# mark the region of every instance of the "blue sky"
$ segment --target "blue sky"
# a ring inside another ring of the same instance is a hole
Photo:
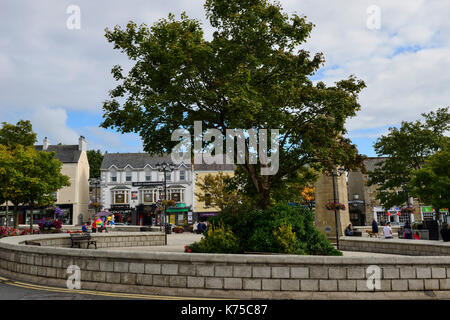
[[[40,142],[46,136],[54,143],[75,144],[81,134],[86,137],[89,149],[99,149],[110,152],[142,152],[142,142],[136,134],[121,134],[111,129],[99,128],[102,117],[101,103],[108,98],[108,91],[116,86],[109,71],[115,64],[130,65],[123,54],[114,50],[104,37],[104,29],[119,25],[124,26],[129,20],[149,25],[173,12],[178,18],[182,11],[203,22],[206,37],[210,36],[212,31],[204,16],[203,1],[177,0],[109,0],[90,1],[86,0],[49,0],[29,1],[1,0],[0,8],[0,120],[12,123],[22,119],[30,119]],[[327,62],[312,79],[316,82],[320,80],[330,85],[351,75],[364,80],[367,86],[360,95],[361,111],[347,122],[348,135],[358,147],[360,152],[369,156],[375,156],[372,146],[377,137],[386,133],[389,127],[399,125],[403,119],[410,121],[420,118],[420,114],[448,105],[450,100],[450,22],[448,18],[448,0],[280,0],[285,12],[306,15],[316,26],[304,48],[312,53],[323,52]],[[74,4],[80,8],[80,29],[71,30],[67,28],[67,8]],[[369,10],[375,4],[378,15]],[[373,21],[378,22],[379,29],[374,27]]]

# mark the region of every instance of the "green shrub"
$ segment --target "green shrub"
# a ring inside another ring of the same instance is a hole
[[[336,250],[324,234],[320,233],[314,226],[314,215],[312,211],[307,208],[290,206],[285,202],[280,202],[264,210],[256,210],[243,207],[237,212],[230,210],[223,210],[213,221],[214,224],[222,224],[231,228],[239,243],[240,252],[262,252],[289,253],[313,255],[343,255],[340,251]]]
[[[209,228],[204,237],[198,242],[192,244],[186,247],[186,251],[202,253],[237,253],[240,251],[239,242],[237,238],[233,233],[230,227],[224,226],[223,224],[219,224],[219,225],[215,227]]]

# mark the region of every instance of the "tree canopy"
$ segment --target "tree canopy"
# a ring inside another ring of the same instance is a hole
[[[379,138],[374,145],[375,150],[378,156],[386,158],[376,165],[375,169],[369,173],[368,185],[379,185],[376,196],[380,201],[381,205],[387,208],[403,205],[407,200],[408,184],[410,183],[412,170],[418,170],[425,164],[425,160],[431,156],[436,152],[441,150],[450,139],[446,134],[450,127],[450,115],[447,108],[440,108],[435,112],[426,113],[422,114],[424,119],[412,122],[402,121],[400,128],[389,128],[389,133]]]
[[[426,160],[424,165],[420,169],[412,171],[410,185],[411,193],[419,198],[424,203],[432,205],[436,213],[438,213],[440,209],[447,208],[447,211],[450,207],[450,144],[447,144],[442,151],[437,152]]]
[[[101,164],[103,160],[103,155],[101,151],[99,150],[88,150],[87,153],[90,169],[90,178],[99,178],[100,176],[100,172]]]
[[[31,122],[28,120],[19,120],[16,125],[10,124],[2,121],[2,126],[0,129],[0,145],[4,145],[11,149],[16,147],[17,145],[28,146],[33,146],[36,141],[36,133],[33,132]]]
[[[358,94],[366,85],[353,76],[329,86],[320,81],[316,82],[310,79],[326,61],[321,53],[312,54],[301,48],[310,35],[314,25],[303,16],[285,14],[279,3],[272,3],[266,0],[207,0],[204,6],[207,17],[214,31],[211,41],[206,40],[199,21],[189,18],[183,13],[178,21],[173,14],[149,27],[144,24],[139,25],[130,21],[125,28],[118,26],[111,30],[106,29],[106,39],[126,55],[134,64],[126,75],[120,65],[113,66],[112,75],[119,84],[110,93],[110,99],[103,103],[104,119],[101,125],[106,128],[115,128],[121,132],[138,132],[143,140],[144,150],[154,155],[169,152],[179,142],[170,140],[173,130],[184,128],[192,132],[194,121],[201,121],[204,129],[217,129],[226,137],[227,129],[279,129],[279,168],[275,175],[260,175],[260,164],[249,164],[249,138],[245,143],[245,164],[236,164],[247,174],[255,189],[260,206],[264,208],[270,204],[273,188],[291,172],[307,165],[328,168],[339,165],[349,168],[361,166],[362,158],[350,140],[343,137],[345,121],[359,110]]]

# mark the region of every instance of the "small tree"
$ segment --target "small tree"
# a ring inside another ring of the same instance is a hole
[[[435,210],[437,219],[439,220],[439,213],[441,208],[450,208],[450,143],[445,148],[431,156],[425,161],[425,165],[420,169],[411,171],[411,175],[410,188],[413,195],[419,198],[421,202],[432,205]]]
[[[3,199],[0,199],[0,203],[6,202],[6,223],[8,226],[9,220],[9,212],[8,201],[9,201],[13,202],[15,213],[15,226],[18,227],[17,214],[18,203],[12,201],[12,198],[17,198],[20,191],[16,190],[12,186],[15,180],[16,175],[20,173],[20,167],[15,166],[11,156],[13,151],[22,146],[32,146],[36,141],[36,133],[33,132],[31,122],[28,120],[21,120],[15,125],[3,122],[0,131],[0,146],[5,146],[0,152],[2,152],[2,161],[4,161],[1,167],[3,167],[4,171],[3,180],[0,184],[0,193],[2,193]]]
[[[217,207],[221,210],[225,209],[224,208],[240,202],[239,196],[236,190],[230,189],[227,184],[229,179],[230,179],[230,175],[225,174],[221,171],[217,174],[208,174],[196,182],[196,186],[202,191],[194,194],[200,202],[210,202],[211,206]]]

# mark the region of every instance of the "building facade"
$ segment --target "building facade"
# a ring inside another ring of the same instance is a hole
[[[49,139],[45,138],[42,145],[35,145],[36,151],[56,152],[55,158],[59,160],[63,163],[61,173],[68,176],[70,180],[70,186],[61,188],[54,195],[56,200],[54,205],[62,209],[63,213],[63,224],[68,225],[76,225],[89,219],[89,214],[88,210],[89,202],[89,164],[86,152],[87,144],[85,138],[81,135],[78,145],[50,145]],[[19,209],[19,224],[29,224],[30,218],[30,208],[22,205]],[[39,221],[45,214],[45,208],[33,208],[33,217],[34,221]],[[0,209],[0,216],[4,218],[6,206],[4,204]],[[11,216],[13,208],[10,203],[9,210]]]
[[[195,194],[203,194],[202,190],[199,188],[198,183],[201,183],[206,176],[210,174],[213,175],[217,175],[221,171],[224,175],[233,176],[236,168],[235,164],[222,164],[194,164],[194,177],[193,182],[194,198],[193,196],[194,201],[193,205],[194,209],[194,221],[203,221],[208,219],[209,217],[217,215],[220,209],[211,205],[206,197],[205,201],[200,201]]]
[[[101,202],[104,208],[114,213],[116,222],[137,225],[151,225],[160,224],[162,217],[156,210],[157,202],[164,199],[164,173],[157,170],[157,164],[164,162],[173,163],[169,155],[155,157],[145,153],[105,153],[101,167]],[[167,209],[167,221],[173,224],[181,225],[192,219],[193,189],[192,185],[193,177],[191,163],[181,163],[171,172],[166,173],[166,185],[169,200],[175,201],[176,205],[172,208]]]
[[[414,208],[414,213],[402,213],[400,207],[387,208],[383,208],[380,203],[376,198],[376,194],[378,189],[377,185],[368,186],[368,173],[363,174],[361,171],[354,171],[348,173],[348,197],[350,220],[354,226],[371,225],[373,219],[382,224],[389,222],[396,224],[402,224],[407,221],[411,222],[424,220],[421,214],[421,205],[416,198],[409,197],[409,206]],[[380,157],[369,157],[364,162],[367,172],[373,171],[378,163],[382,162],[386,158]]]

